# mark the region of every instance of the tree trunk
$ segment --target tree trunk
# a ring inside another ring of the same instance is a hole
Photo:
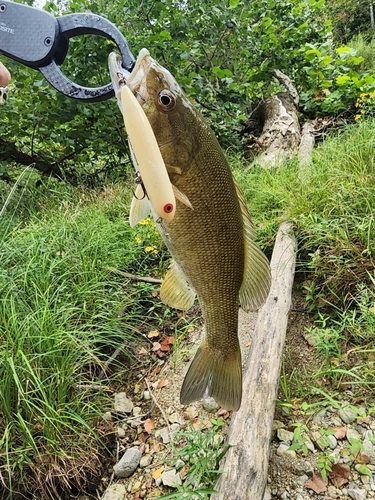
[[[261,136],[256,140],[253,135],[244,145],[245,152],[245,156],[249,158],[256,158],[256,163],[260,164],[264,167],[269,168],[277,165],[282,162],[285,158],[290,157],[296,152],[300,139],[300,129],[296,107],[291,97],[286,93],[279,93],[268,98],[254,111],[253,115],[259,117],[263,125],[263,130]]]

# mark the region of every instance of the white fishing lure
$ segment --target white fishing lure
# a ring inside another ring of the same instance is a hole
[[[125,126],[141,177],[144,186],[151,204],[157,215],[168,222],[172,221],[174,217],[176,208],[176,202],[174,192],[161,153],[151,126],[140,104],[130,89],[126,85],[121,88],[117,96],[121,102],[121,108]]]

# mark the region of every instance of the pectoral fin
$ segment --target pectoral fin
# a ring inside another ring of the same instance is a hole
[[[244,227],[245,255],[245,259],[244,276],[241,288],[239,294],[239,298],[241,306],[246,311],[259,309],[264,303],[268,295],[271,283],[271,275],[270,266],[267,258],[254,240],[256,231],[251,219],[247,206],[246,201],[237,183],[235,182],[238,197],[243,217]]]
[[[139,222],[147,218],[150,212],[150,203],[148,199],[143,190],[143,186],[139,184],[136,189],[134,196],[131,203],[129,215],[129,223],[132,228]]]
[[[174,308],[182,310],[188,310],[193,305],[196,293],[188,283],[180,267],[173,261],[171,262],[170,268],[165,277],[161,286],[160,293],[161,300],[167,305]]]
[[[193,210],[194,210],[192,205],[189,200],[187,196],[179,190],[176,186],[172,184],[173,191],[176,199],[178,199],[178,200],[189,208]]]

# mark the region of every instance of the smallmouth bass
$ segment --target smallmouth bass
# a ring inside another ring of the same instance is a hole
[[[154,215],[158,229],[173,258],[160,290],[161,299],[169,306],[185,310],[193,304],[196,294],[200,305],[205,325],[206,336],[189,367],[181,389],[180,402],[186,404],[210,396],[228,410],[236,410],[240,407],[242,394],[242,372],[241,355],[238,337],[238,310],[239,304],[246,310],[256,310],[265,302],[270,288],[271,276],[268,260],[255,242],[255,229],[251,221],[245,200],[231,173],[228,163],[214,134],[204,119],[183,92],[172,75],[154,60],[146,49],[142,49],[132,72],[126,82],[140,103],[155,134],[176,198],[176,209],[173,221],[167,222]],[[133,200],[130,216],[132,226],[144,217],[148,210],[144,201]]]

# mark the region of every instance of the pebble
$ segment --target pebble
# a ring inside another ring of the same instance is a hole
[[[313,474],[314,470],[312,465],[309,461],[305,460],[301,460],[296,463],[293,468],[293,472],[297,474],[298,475],[302,474],[306,474],[310,478]]]
[[[367,494],[366,490],[356,488],[354,489],[348,489],[348,495],[354,500],[365,500],[367,496]]]
[[[329,443],[329,447],[332,451],[333,450],[337,447],[337,440],[334,435],[329,435],[328,434],[327,439]]]
[[[170,433],[168,427],[165,427],[155,432],[155,437],[160,437],[162,440],[164,444],[168,444],[170,441],[170,434],[171,432],[172,436],[179,430],[180,426],[178,423],[175,423],[170,426]]]
[[[151,455],[145,454],[147,455],[142,456],[139,463],[140,467],[144,468],[149,466],[152,462],[153,458]]]
[[[177,473],[175,469],[170,469],[165,471],[164,471],[161,476],[161,480],[164,485],[167,486],[176,488],[178,486],[182,484],[181,478],[179,473]]]
[[[121,427],[117,427],[116,429],[116,433],[119,438],[121,438],[125,437],[126,433],[124,429]]]
[[[128,477],[132,475],[137,468],[139,464],[141,457],[141,451],[137,448],[133,447],[126,450],[124,454],[117,464],[114,466],[114,470],[115,476],[120,477]]]
[[[328,485],[327,492],[328,496],[334,499],[338,498],[338,495],[337,490],[335,486],[330,485],[329,487]]]
[[[124,392],[120,392],[115,394],[114,408],[115,412],[124,413],[131,413],[133,409],[133,402],[129,399],[127,398],[125,393]]]
[[[277,436],[279,440],[280,441],[289,445],[292,443],[294,437],[294,433],[287,430],[283,428],[279,428],[277,431]]]
[[[130,488],[130,493],[134,493],[133,494],[140,490],[142,485],[142,482],[137,480],[138,481],[134,481]]]
[[[105,492],[102,498],[102,500],[122,500],[124,499],[126,494],[126,490],[125,485],[121,484],[112,484]]]
[[[110,411],[103,413],[103,420],[108,423],[112,421],[112,415]]]
[[[366,439],[363,442],[363,444],[364,452],[369,456],[370,460],[370,464],[374,465],[375,463],[375,451],[374,446],[370,440]]]
[[[296,458],[296,452],[293,450],[289,450],[289,445],[281,443],[277,449],[276,453],[277,453],[278,456],[282,456],[290,458]]]
[[[145,400],[150,400],[151,398],[150,392],[147,390],[145,390],[143,394],[144,401]]]
[[[354,422],[358,415],[358,412],[348,405],[344,406],[338,410],[338,414],[342,421],[347,424]]]
[[[350,441],[354,439],[357,440],[361,440],[362,438],[358,431],[353,428],[348,426],[347,428],[346,437],[348,441]]]
[[[215,400],[211,397],[210,397],[208,398],[207,398],[202,401],[202,405],[205,410],[210,413],[214,413],[218,410],[220,409],[220,405],[217,404]]]
[[[140,416],[142,412],[142,408],[137,406],[133,408],[133,415],[134,417],[138,417]]]

